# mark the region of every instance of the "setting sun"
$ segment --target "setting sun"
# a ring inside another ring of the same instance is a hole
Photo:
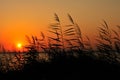
[[[17,46],[18,48],[22,48],[22,44],[20,43],[18,43]]]

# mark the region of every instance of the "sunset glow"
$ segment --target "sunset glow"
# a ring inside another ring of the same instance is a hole
[[[85,76],[96,77],[96,75],[90,73],[94,73],[102,77],[101,72],[104,77],[109,73],[116,73],[120,74],[120,0],[0,0],[0,80],[15,80],[25,80],[27,77],[27,80],[50,80],[50,79],[54,80],[58,79],[59,80],[80,80],[83,78],[81,74]],[[76,65],[73,68],[72,65]],[[55,67],[50,67],[53,65]]]
[[[13,46],[15,42],[20,40],[24,43],[26,43],[25,35],[34,35],[39,36],[41,31],[46,35],[48,36],[47,33],[48,28],[49,24],[54,23],[54,13],[57,13],[59,16],[61,20],[61,23],[66,23],[66,21],[69,21],[66,15],[68,13],[72,16],[75,21],[76,22],[80,25],[82,33],[91,37],[92,40],[96,35],[97,31],[97,27],[102,23],[102,19],[105,19],[109,24],[110,22],[111,26],[119,25],[120,21],[120,8],[120,0],[0,0],[0,43],[4,44],[6,48],[12,47]]]

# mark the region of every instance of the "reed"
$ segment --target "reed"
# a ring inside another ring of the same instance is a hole
[[[34,36],[28,37],[30,36],[26,36],[26,40],[27,40],[29,44],[25,46],[24,46],[27,50],[25,54],[26,57],[22,57],[22,54],[15,52],[14,57],[10,55],[9,54],[9,58],[5,53],[7,53],[5,48],[3,47],[5,46],[0,45],[0,50],[1,50],[3,54],[2,58],[0,58],[0,69],[5,72],[15,70],[19,70],[23,69],[26,64],[31,64],[35,62],[39,62],[43,61],[45,64],[45,60],[41,59],[41,61],[38,61],[39,56],[40,52],[41,52],[49,57],[50,62],[59,62],[64,63],[64,62],[68,63],[70,61],[75,61],[79,63],[82,57],[84,61],[84,57],[87,58],[95,58],[97,57],[97,60],[107,60],[108,62],[112,62],[116,63],[116,62],[120,63],[120,26],[116,26],[117,28],[117,30],[111,29],[110,27],[104,19],[101,27],[98,27],[98,35],[96,39],[96,43],[97,42],[95,47],[98,48],[95,50],[93,49],[91,41],[89,37],[83,35],[80,27],[74,20],[70,14],[67,14],[70,23],[63,25],[58,15],[55,12],[54,16],[55,22],[52,24],[50,24],[48,32],[52,35],[47,36],[42,32],[41,31],[40,37]],[[96,53],[97,55],[98,56],[93,55]],[[48,60],[48,59],[49,58],[45,59]]]
[[[118,55],[116,54],[118,54],[120,50],[119,46],[120,48],[120,42],[119,33],[115,30],[110,29],[110,28],[105,20],[104,22],[103,20],[104,24],[102,24],[102,27],[99,27],[99,35],[97,39],[96,39],[98,43],[97,42],[96,48],[97,46],[97,50],[101,53],[100,57],[102,54],[102,58],[106,59],[110,62],[114,62],[115,63],[119,61]]]
[[[110,54],[113,49],[112,46],[112,39],[111,32],[107,23],[105,22],[107,21],[102,21],[105,23],[101,25],[103,26],[101,27],[99,27],[99,34],[98,39],[96,39],[98,43],[97,45],[97,49],[101,52],[103,53]]]
[[[117,26],[118,31],[114,30],[112,30],[114,34],[113,41],[114,39],[114,43],[115,51],[118,53],[120,53],[120,26]]]

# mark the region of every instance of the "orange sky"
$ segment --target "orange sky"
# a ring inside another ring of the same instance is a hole
[[[46,33],[45,31],[47,30],[50,23],[53,23],[54,19],[54,13],[58,13],[58,16],[59,14],[61,20],[65,22],[68,20],[66,14],[69,13],[73,16],[74,20],[81,26],[82,32],[86,35],[93,37],[96,35],[96,30],[98,26],[102,23],[102,19],[104,19],[112,26],[118,25],[120,22],[120,0],[0,0],[0,43],[8,44],[6,45],[9,46],[15,45],[19,42],[22,42],[23,44],[27,43],[25,41],[25,35],[39,35],[40,31],[42,31]]]

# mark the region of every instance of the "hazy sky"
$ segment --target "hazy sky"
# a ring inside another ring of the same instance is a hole
[[[111,26],[120,25],[120,0],[0,0],[0,41],[3,42],[12,44],[16,44],[16,42],[20,42],[19,41],[24,43],[25,39],[25,35],[35,35],[40,33],[40,31],[46,32],[45,31],[47,30],[50,23],[53,23],[54,17],[54,15],[52,14],[56,13],[59,15],[61,20],[65,22],[68,20],[66,14],[69,13],[73,16],[74,20],[79,24],[84,34],[86,34],[93,37],[95,34],[96,36],[96,31],[97,27],[101,25],[103,19],[107,21]]]

